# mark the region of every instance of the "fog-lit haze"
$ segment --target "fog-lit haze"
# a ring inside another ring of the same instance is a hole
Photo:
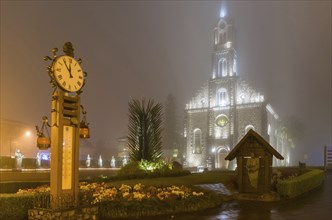
[[[209,77],[211,72],[213,40],[213,29],[219,19],[221,1],[201,1],[1,1],[1,118],[33,125],[40,124],[42,115],[50,117],[52,89],[46,69],[50,62],[42,61],[45,55],[52,55],[51,50],[55,47],[61,48],[65,42],[71,41],[75,49],[75,57],[83,60],[82,67],[88,74],[81,98],[86,110],[91,130],[90,148],[84,149],[84,153],[113,155],[112,149],[116,147],[118,138],[127,135],[128,100],[132,97],[138,98],[142,97],[151,98],[164,104],[169,93],[176,97],[179,115],[183,114],[184,106]],[[305,130],[304,136],[297,147],[298,153],[295,160],[303,160],[305,154],[308,154],[308,162],[314,164],[323,164],[323,146],[331,144],[331,1],[227,1],[227,15],[233,19],[236,30],[239,75],[266,98],[282,119],[289,116],[295,116],[304,124]]]

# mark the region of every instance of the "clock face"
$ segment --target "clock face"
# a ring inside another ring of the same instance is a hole
[[[216,120],[216,125],[220,127],[223,127],[227,125],[228,123],[228,119],[226,115],[221,115],[217,117]]]
[[[80,90],[83,86],[84,82],[84,77],[82,69],[79,63],[73,58],[69,56],[63,55],[65,56],[61,56],[56,59],[53,65],[53,70],[55,79],[58,85],[64,90],[68,92],[76,92]]]

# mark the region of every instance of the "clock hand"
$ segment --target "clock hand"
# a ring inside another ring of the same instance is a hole
[[[69,68],[66,61],[64,60],[65,65],[70,75],[70,78],[74,78],[73,77],[71,73],[71,65],[69,62]]]
[[[69,69],[68,69],[70,76],[70,78],[74,78],[73,77],[71,73],[71,63],[69,63]]]

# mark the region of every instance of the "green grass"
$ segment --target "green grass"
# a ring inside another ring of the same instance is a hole
[[[233,176],[237,174],[233,171],[210,171],[212,172],[194,173],[190,175],[175,177],[164,177],[145,179],[135,179],[127,180],[111,181],[110,184],[119,187],[123,184],[129,185],[132,186],[138,183],[145,185],[163,186],[176,185],[192,186],[200,184],[206,184],[223,183],[225,186],[229,181],[231,176]]]

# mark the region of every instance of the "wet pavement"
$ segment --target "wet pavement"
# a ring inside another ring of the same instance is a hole
[[[276,202],[265,202],[243,201],[235,201],[227,202],[219,207],[199,212],[183,214],[179,214],[157,217],[141,218],[147,220],[222,220],[226,219],[235,220],[279,220],[283,219],[290,220],[305,220],[309,219],[320,220],[332,220],[332,173],[330,170],[326,175],[323,185],[312,191],[293,199],[283,200]],[[205,188],[213,188],[220,193],[229,193],[227,189],[221,184],[214,184],[212,185],[208,184],[202,187]]]
[[[232,194],[223,184],[219,183],[220,184],[204,184],[196,185],[204,189],[213,191],[217,193],[218,194],[228,195],[232,195]]]

